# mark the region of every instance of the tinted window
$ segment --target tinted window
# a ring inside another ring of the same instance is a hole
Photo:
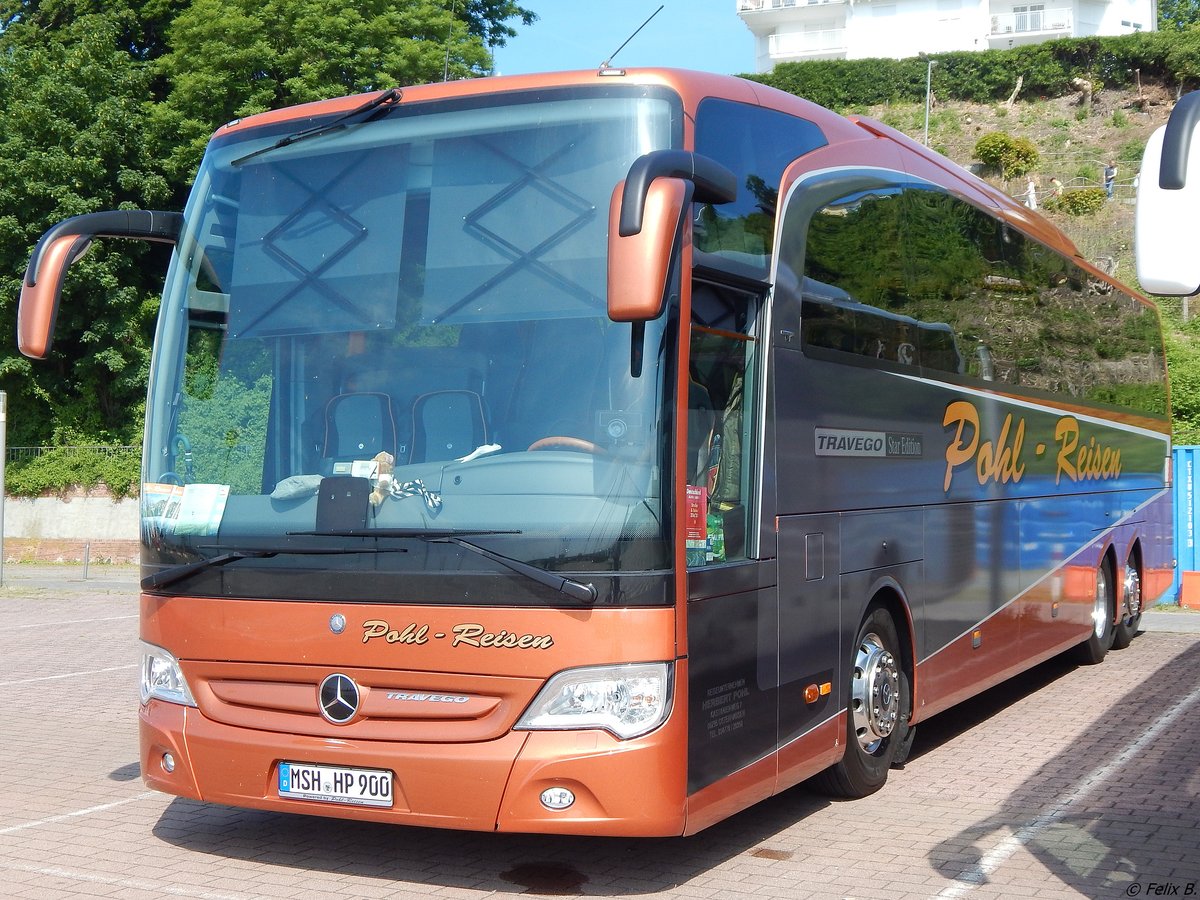
[[[738,181],[738,197],[734,202],[717,206],[705,205],[700,210],[695,224],[694,242],[698,252],[717,255],[718,260],[704,259],[706,263],[729,268],[747,267],[757,277],[764,277],[769,269],[778,194],[784,169],[795,159],[827,143],[819,128],[807,120],[755,106],[711,98],[700,102],[696,127],[696,151],[715,160],[734,172]]]
[[[1030,391],[1063,394],[1084,400],[1160,414],[1166,411],[1164,360],[1156,310],[1104,282],[1091,278],[1073,261],[1028,238],[975,207],[935,189],[911,184],[904,194],[905,235],[910,264],[907,315],[949,323],[956,337],[968,376],[1018,385]]]
[[[793,200],[784,234],[780,280],[790,279],[801,300],[801,343],[810,355],[884,367],[919,367],[925,375],[1002,382],[1035,393],[1050,393],[1157,414],[1166,413],[1164,360],[1156,310],[1104,282],[1092,278],[1072,260],[1028,238],[987,213],[926,183],[888,182],[887,173],[819,179]]]

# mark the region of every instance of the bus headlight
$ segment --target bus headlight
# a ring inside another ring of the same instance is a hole
[[[605,729],[620,739],[636,738],[648,733],[663,723],[669,713],[672,682],[672,667],[668,662],[571,669],[555,675],[540,692],[515,727],[520,730],[560,730]]]
[[[140,696],[143,706],[151,697],[174,703],[195,707],[196,703],[186,682],[176,659],[170,652],[151,644],[140,642],[141,651],[140,680]]]

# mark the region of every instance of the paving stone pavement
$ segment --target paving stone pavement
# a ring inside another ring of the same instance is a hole
[[[860,801],[833,802],[799,787],[688,839],[625,840],[456,833],[240,810],[174,798],[146,790],[137,771],[135,567],[77,567],[6,566],[0,596],[0,893],[9,898],[46,898],[461,898],[576,895],[645,898],[1094,898],[1200,896],[1200,614],[1147,612],[1143,635],[1095,668],[1053,661],[921,725],[912,759],[878,794]]]

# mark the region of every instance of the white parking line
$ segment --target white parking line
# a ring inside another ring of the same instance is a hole
[[[1,836],[54,823],[105,811],[160,795],[153,791],[146,791],[135,796],[122,800],[90,807],[42,819],[0,829]]]
[[[1165,731],[1173,726],[1200,697],[1200,687],[1180,700],[1155,721],[1153,725],[1114,759],[1077,780],[1078,790],[1050,811],[1024,824],[1015,832],[982,857],[978,864],[960,873],[953,882],[935,896],[940,900],[957,900],[983,884],[1002,864],[1046,829],[1063,819],[1074,807],[1098,791],[1110,777],[1123,771],[1151,744]]]
[[[96,884],[106,885],[141,891],[151,895],[159,896],[163,895],[196,898],[200,900],[252,900],[261,895],[209,891],[194,887],[174,885],[148,879],[107,876],[91,872],[86,872],[55,866],[39,866],[28,864],[0,862],[0,871],[25,872],[32,874]]]
[[[62,621],[30,623],[21,625],[9,626],[7,630],[16,630],[43,627],[58,627],[90,623],[99,622],[133,619],[139,618],[137,614],[117,616],[93,618],[78,620],[70,620]]]
[[[137,664],[129,664],[127,665],[53,675],[4,682],[0,682],[0,687],[4,687],[77,677],[133,669],[139,668]]]

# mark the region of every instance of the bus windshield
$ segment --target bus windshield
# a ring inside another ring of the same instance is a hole
[[[539,91],[396,107],[297,139],[296,123],[235,131],[214,141],[198,174],[164,295],[147,418],[142,530],[149,587],[198,595],[474,604],[666,603],[662,574],[671,565],[666,467],[673,338],[665,316],[639,331],[606,317],[606,245],[608,198],[638,155],[680,144],[678,100],[653,88]],[[552,584],[565,579],[593,590],[558,592]]]

